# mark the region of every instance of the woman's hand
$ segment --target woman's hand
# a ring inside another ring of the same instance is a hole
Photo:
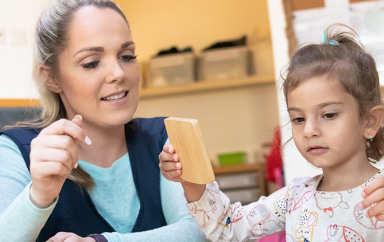
[[[54,236],[50,238],[47,242],[96,242],[94,241],[96,240],[91,237],[86,237],[84,238],[77,235],[73,233],[65,232],[59,232]]]
[[[86,136],[82,128],[82,119],[80,115],[77,115],[71,120],[62,119],[53,123],[49,126],[43,129],[37,137],[31,141],[30,165],[30,169],[32,184],[30,191],[30,197],[32,201],[36,206],[41,208],[48,207],[59,194],[63,185],[73,168],[77,168],[78,156],[78,141],[85,143]]]
[[[376,217],[376,219],[380,221],[384,221],[384,177],[378,177],[366,187],[363,191],[362,195],[364,199],[361,203],[361,209],[364,209],[368,207],[372,206],[367,212],[367,216],[370,217]]]
[[[162,151],[159,156],[160,163],[159,164],[160,169],[162,173],[165,178],[171,181],[178,182],[184,182],[184,180],[180,178],[180,177],[182,173],[181,163],[179,162],[179,158],[174,149],[172,145],[168,144],[165,144]]]

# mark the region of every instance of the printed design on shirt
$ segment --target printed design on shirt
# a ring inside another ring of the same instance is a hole
[[[327,228],[327,238],[329,239],[323,242],[363,242],[365,241],[363,237],[354,230],[350,228],[345,226],[341,226],[334,224],[330,224]]]
[[[286,214],[288,199],[284,194],[283,196],[282,196],[278,198],[274,201],[275,215],[278,217],[282,216],[281,217],[285,218]]]
[[[237,202],[233,205],[232,210],[231,223],[235,223],[242,219],[244,217],[245,213],[245,211],[240,202]]]
[[[375,176],[371,178],[363,184],[362,185],[363,189],[364,188],[370,183],[376,179],[377,177],[382,176],[384,175],[384,171],[382,170],[380,170]]]
[[[300,215],[297,220],[295,230],[295,236],[297,240],[297,241],[302,242],[312,241],[313,234],[314,228],[317,225],[318,221],[318,213],[314,212],[306,211],[300,213]]]
[[[383,229],[384,227],[384,222],[382,221],[378,221],[375,217],[369,218],[366,214],[369,209],[370,208],[367,208],[363,210],[361,210],[357,203],[354,208],[354,215],[359,224],[360,224],[366,228],[369,229]]]
[[[308,202],[313,196],[313,189],[312,184],[304,183],[299,184],[301,185],[296,185],[288,187],[287,191],[288,195],[288,204],[286,210],[289,213],[296,210],[301,208],[302,207],[304,203]]]
[[[248,219],[250,226],[251,224],[251,232],[253,236],[257,236],[269,234],[272,233],[268,231],[276,231],[280,226],[278,222],[274,220],[272,215],[271,213],[265,205],[261,204],[257,204],[252,208],[247,216],[247,221]]]
[[[225,206],[224,204],[222,212],[219,218],[218,219],[218,224],[226,228],[228,228],[231,223],[231,209],[226,207]]]
[[[195,203],[192,203],[193,208],[190,208],[191,214],[192,217],[197,218],[202,218],[200,219],[196,219],[197,222],[200,227],[205,228],[206,228],[208,222],[210,218],[209,214],[213,214],[216,213],[217,209],[216,204],[216,197],[219,193],[220,192],[218,188],[214,185],[210,186],[210,184],[208,184],[206,190],[206,195],[208,199],[209,209],[199,209],[197,208]]]
[[[339,192],[316,192],[315,195],[316,204],[318,208],[330,217],[333,217],[335,213],[335,209],[338,208],[345,209],[349,209],[350,207],[346,201],[343,201],[343,195]]]

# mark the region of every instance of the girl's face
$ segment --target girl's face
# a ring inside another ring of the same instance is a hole
[[[303,82],[296,88],[290,91],[287,96],[288,110],[292,125],[293,138],[296,145],[303,157],[307,159],[310,163],[319,168],[328,169],[341,168],[340,171],[346,171],[346,168],[358,165],[362,162],[367,163],[366,150],[366,141],[364,137],[365,121],[359,117],[358,105],[355,99],[349,94],[345,92],[337,81],[329,80],[324,77],[314,77]]]
[[[72,118],[75,114],[81,114],[86,124],[101,127],[121,126],[131,120],[138,104],[140,71],[135,55],[135,46],[128,25],[116,11],[108,8],[97,8],[90,5],[79,9],[74,13],[72,22],[69,26],[69,35],[68,46],[59,56],[59,72],[55,80],[59,87],[57,91],[60,95],[66,109],[68,118]]]

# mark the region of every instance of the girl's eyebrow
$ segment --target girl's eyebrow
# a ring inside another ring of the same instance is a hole
[[[321,103],[317,105],[319,108],[323,108],[327,106],[334,105],[342,105],[345,103],[341,102],[334,102],[333,101],[329,102]],[[291,107],[287,109],[288,112],[293,111],[301,111],[301,109],[297,107]]]

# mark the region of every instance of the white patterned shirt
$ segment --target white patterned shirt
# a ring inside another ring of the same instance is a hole
[[[384,170],[382,170],[365,183],[350,190],[335,192],[329,192],[317,191],[317,186],[322,179],[321,175],[314,177],[297,178],[287,186],[266,197],[261,197],[258,201],[245,206],[238,202],[231,204],[227,196],[220,191],[216,182],[209,184],[200,200],[187,205],[189,212],[211,241],[247,241],[262,237],[286,229],[286,242],[295,241],[311,242],[316,241],[357,241],[361,242],[384,241],[384,222],[366,216],[367,209],[362,211],[358,205],[362,200],[361,191],[378,176],[384,176]]]

